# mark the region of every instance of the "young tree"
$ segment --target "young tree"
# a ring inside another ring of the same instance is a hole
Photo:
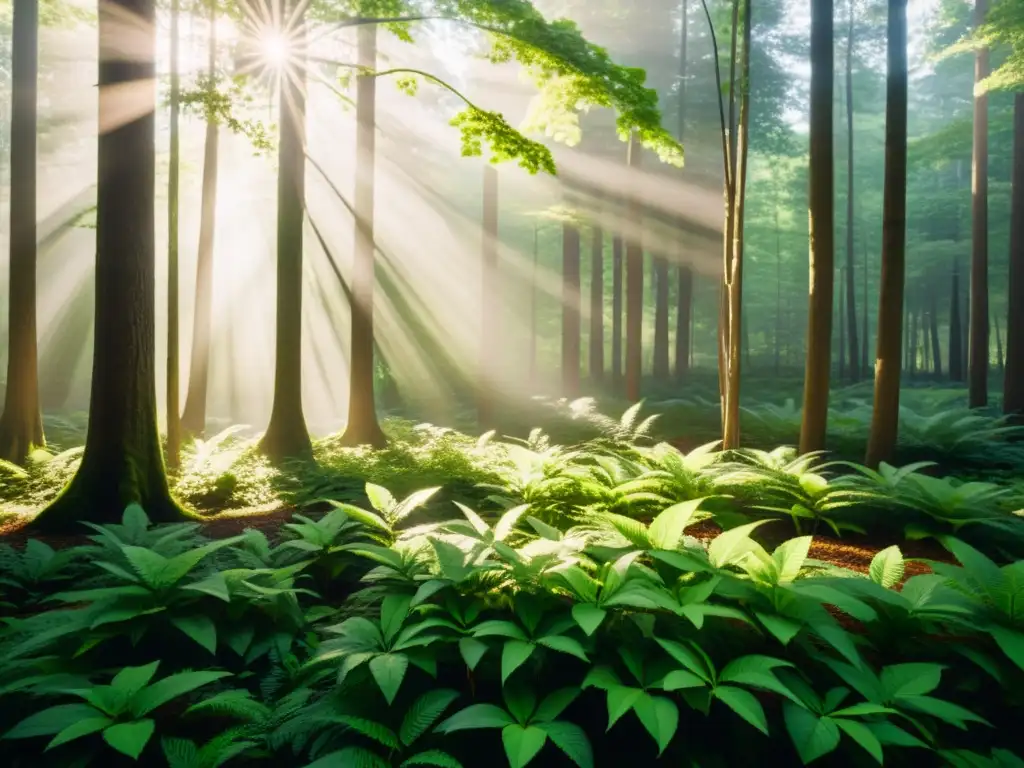
[[[376,76],[372,74],[377,65],[377,26],[368,24],[358,26],[357,63],[363,69],[357,80],[356,184],[354,206],[356,220],[355,235],[351,332],[349,408],[347,425],[342,437],[342,444],[383,447],[387,439],[377,420],[374,390],[374,293],[375,286],[374,209],[376,143]]]
[[[562,273],[562,340],[561,345],[562,395],[571,398],[578,397],[580,382],[581,332],[580,304],[581,296],[580,268],[581,252],[580,231],[575,222],[566,220],[563,224]]]
[[[176,520],[182,514],[169,493],[157,426],[155,356],[154,110],[156,106],[155,77],[155,6],[153,0],[114,0],[100,5],[99,117],[104,130],[98,137],[98,158],[95,331],[89,426],[81,465],[66,490],[31,523],[42,529],[67,529],[82,517],[99,523],[119,521],[126,505],[139,503],[154,522]],[[125,119],[120,93],[130,86],[139,116]],[[133,35],[132,58],[123,57],[120,44],[126,34]],[[133,19],[129,29],[124,19]]]
[[[179,406],[180,396],[180,374],[179,235],[180,119],[180,103],[181,95],[179,65],[180,33],[180,0],[172,0],[170,15],[170,102],[169,129],[170,137],[168,181],[168,304],[167,353],[166,378],[166,461],[169,469],[176,470],[180,464],[181,424]]]
[[[498,176],[495,167],[487,163],[483,170],[483,227],[481,271],[481,287],[480,348],[477,402],[479,428],[484,431],[496,428],[493,392],[499,360],[495,350],[501,349],[498,341],[497,300],[500,284],[498,269],[499,221],[498,216]]]
[[[195,436],[201,436],[205,433],[212,335],[213,276],[219,157],[219,127],[216,114],[208,108],[206,116],[206,127],[202,184],[200,225],[197,258],[196,285],[189,383],[182,421],[183,431]],[[216,32],[217,6],[215,0],[209,0],[208,20],[209,24],[207,82],[206,86],[212,91],[216,86],[217,70],[217,37]]]
[[[987,403],[987,391],[989,364],[988,230],[988,95],[977,86],[990,75],[988,47],[978,47],[975,56],[975,82],[972,165],[972,247],[969,318],[969,406],[973,408],[984,407]],[[981,26],[984,22],[988,7],[988,0],[975,0],[975,26]]]
[[[832,0],[815,0],[811,5],[811,40],[809,214],[810,240],[810,297],[808,317],[807,350],[800,445],[801,454],[823,449],[825,445],[828,411],[831,359],[830,353],[834,294],[834,196],[833,104],[834,64],[833,54],[834,32]]]
[[[882,269],[877,334],[876,372],[872,421],[865,463],[874,469],[883,461],[891,460],[897,441],[899,418],[901,333],[904,293],[906,222],[907,150],[907,96],[908,92],[906,0],[888,0],[887,90]]]
[[[0,459],[21,463],[34,448],[44,446],[44,440],[39,397],[37,325],[36,318],[36,150],[38,55],[38,3],[34,0],[15,0],[13,11],[11,78],[12,84],[10,186],[10,227],[9,248],[10,262],[7,382],[3,412],[0,416]]]
[[[1006,335],[1006,355],[1003,408],[1005,413],[1019,416],[1024,415],[1024,92],[1019,92],[1015,95],[1014,108],[1014,139],[1010,241],[1007,330]]]

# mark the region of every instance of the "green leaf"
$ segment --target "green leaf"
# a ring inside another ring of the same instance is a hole
[[[216,628],[212,619],[205,615],[197,614],[197,615],[173,617],[171,623],[193,640],[212,654],[216,653],[217,639]]]
[[[230,602],[230,595],[226,579],[222,572],[216,572],[200,580],[184,586],[183,589],[207,594],[217,598],[225,602]]]
[[[145,687],[155,674],[159,666],[159,660],[146,665],[134,667],[126,667],[119,671],[111,681],[111,686],[127,696],[132,696]]]
[[[440,487],[433,487],[417,490],[410,494],[395,507],[393,513],[395,518],[400,521],[425,504],[440,490]]]
[[[431,579],[422,583],[417,590],[410,603],[410,608],[415,607],[426,601],[435,594],[448,586],[448,583],[442,580]]]
[[[684,670],[676,670],[667,674],[660,683],[660,687],[666,691],[671,691],[695,688],[701,688],[705,687],[707,683],[699,677],[691,672]]]
[[[869,569],[870,578],[876,583],[888,589],[895,587],[903,578],[905,570],[904,558],[899,547],[894,545],[880,551],[873,557]]]
[[[1020,668],[1024,670],[1024,633],[994,625],[987,630],[1002,652],[1015,664]]]
[[[808,764],[817,759],[834,751],[839,744],[841,736],[838,726],[828,717],[820,717],[804,708],[785,701],[783,707],[784,720],[791,739],[804,765]]]
[[[712,672],[709,668],[707,662],[690,645],[655,637],[656,642],[674,659],[703,680],[710,682],[712,677]]]
[[[24,719],[3,735],[3,739],[31,738],[41,736],[54,736],[80,720],[95,719],[104,716],[102,712],[85,703],[74,703],[54,706],[35,713]]]
[[[607,688],[608,730],[624,715],[633,709],[642,696],[646,695],[642,689],[620,685],[612,685]]]
[[[425,693],[416,699],[404,716],[400,727],[399,736],[401,743],[408,747],[413,744],[422,734],[426,732],[459,695],[456,691],[448,689],[437,689]]]
[[[139,692],[132,700],[131,707],[134,716],[140,717],[177,697],[215,681],[231,675],[227,672],[205,671],[190,671],[172,675],[156,682]]]
[[[524,641],[528,638],[519,626],[510,621],[500,620],[487,620],[475,626],[472,631],[474,637],[498,636],[518,640]]]
[[[533,643],[516,640],[509,640],[504,645],[502,650],[501,669],[502,684],[504,685],[510,675],[524,663],[528,660],[536,647]]]
[[[714,696],[720,700],[741,717],[764,734],[768,734],[767,720],[763,708],[754,695],[744,689],[727,685],[720,685],[714,689]]]
[[[758,544],[750,539],[750,533],[770,520],[759,520],[727,530],[713,539],[708,549],[708,556],[712,565],[719,568],[738,562],[748,554],[763,551]]]
[[[481,659],[488,649],[488,645],[482,641],[471,637],[464,637],[459,640],[459,649],[463,659],[469,669],[474,670]]]
[[[931,692],[939,686],[943,669],[942,665],[926,663],[907,663],[884,667],[879,678],[886,700],[907,696],[920,696]]]
[[[965,731],[967,722],[974,722],[986,725],[991,725],[988,721],[963,707],[953,703],[927,696],[907,696],[902,699],[903,706],[934,717],[949,723]]]
[[[116,724],[103,731],[103,738],[113,749],[137,761],[148,743],[155,729],[155,722],[149,718],[126,723]]]
[[[432,766],[436,768],[463,768],[462,764],[456,759],[448,753],[438,750],[428,750],[409,757],[401,763],[401,768],[406,768],[410,766]]]
[[[337,717],[337,722],[375,742],[393,751],[399,747],[398,738],[393,731],[380,723],[364,718],[347,715],[341,715]]]
[[[645,693],[636,702],[634,710],[645,728],[658,744],[660,757],[671,741],[678,727],[679,712],[675,703],[668,698],[651,696]]]
[[[786,645],[798,634],[803,627],[800,623],[785,617],[761,612],[755,612],[755,616],[760,620],[762,624],[781,644]]]
[[[835,724],[863,748],[881,765],[884,760],[883,749],[881,744],[873,732],[862,723],[855,721],[838,718],[834,720]]]
[[[537,727],[544,731],[553,743],[580,768],[593,768],[594,763],[592,748],[584,730],[574,723],[562,721],[538,723]]]
[[[386,643],[390,643],[401,629],[403,623],[408,616],[412,597],[407,595],[391,594],[386,596],[382,602],[381,611],[381,631]]]
[[[596,605],[588,603],[580,603],[573,606],[572,611],[573,618],[583,631],[589,636],[593,635],[603,621],[607,614],[606,610]]]
[[[114,721],[106,716],[86,718],[78,721],[65,728],[52,739],[47,745],[44,751],[47,751],[57,746],[104,729]]]
[[[524,727],[518,724],[513,724],[504,727],[502,731],[502,739],[506,754],[510,764],[510,768],[523,768],[532,761],[532,760],[543,747],[547,739],[547,732],[535,726]]]
[[[392,653],[378,655],[369,661],[369,668],[388,704],[392,703],[405,676],[410,659],[404,654]]]
[[[390,764],[384,759],[367,749],[360,747],[346,747],[340,750],[330,753],[305,766],[305,768],[390,768]]]
[[[772,555],[772,560],[778,574],[778,584],[786,584],[796,579],[807,558],[813,538],[811,535],[788,540],[775,549]]]
[[[662,511],[652,522],[647,532],[654,549],[674,550],[678,547],[687,526],[691,523],[694,515],[705,499],[695,499],[673,505]]]
[[[434,731],[444,734],[470,729],[502,728],[515,722],[511,715],[501,708],[491,704],[474,704],[456,713],[440,724]]]
[[[373,508],[382,513],[387,514],[391,513],[397,505],[397,501],[388,489],[372,483],[366,483],[365,488],[365,492]]]
[[[580,643],[575,639],[562,635],[549,635],[538,639],[537,643],[543,646],[559,652],[574,656],[586,662],[589,661],[585,651]]]
[[[553,721],[578,697],[581,692],[579,688],[563,688],[553,692],[544,699],[533,715],[532,719],[535,723]]]
[[[512,531],[514,527],[521,517],[529,508],[529,504],[523,504],[509,510],[503,514],[495,525],[493,532],[494,537],[496,541],[504,542]]]

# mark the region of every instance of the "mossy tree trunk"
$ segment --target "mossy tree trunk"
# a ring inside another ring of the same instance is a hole
[[[95,336],[88,434],[80,467],[66,490],[32,522],[33,527],[50,530],[71,528],[81,518],[100,523],[119,520],[127,504],[139,503],[154,521],[171,521],[183,516],[169,492],[157,426],[155,366],[155,328],[154,135],[156,98],[155,86],[140,90],[139,83],[152,83],[155,78],[155,5],[153,0],[118,0],[100,6],[99,123],[110,127],[98,138],[98,162]],[[130,61],[118,56],[115,45],[124,17],[138,18],[149,34],[138,33]],[[124,123],[118,93],[129,84],[139,103],[141,116]]]
[[[1019,92],[1015,96],[1011,215],[1007,328],[1006,337],[1006,356],[1004,386],[1004,413],[1019,417],[1024,416],[1024,92]]]
[[[800,438],[800,452],[805,453],[824,449],[826,440],[831,366],[831,346],[834,290],[834,152],[833,144],[834,25],[832,0],[817,0],[811,4],[811,40],[809,214],[810,244],[810,288],[803,410]]]
[[[277,189],[277,270],[275,378],[272,410],[268,427],[260,443],[261,449],[273,460],[312,457],[312,447],[302,408],[302,307],[303,285],[303,242],[305,171],[305,121],[306,75],[301,53],[305,44],[304,15],[292,19],[292,55],[280,79],[279,108],[280,137],[278,150],[279,162]],[[292,16],[298,8],[289,2],[286,16]],[[372,364],[369,373],[372,392]]]
[[[360,75],[357,79],[357,121],[355,171],[356,181],[354,201],[355,225],[351,312],[350,383],[348,420],[341,442],[348,446],[363,445],[382,447],[388,442],[377,418],[374,388],[374,311],[375,267],[374,229],[376,81],[374,75]],[[377,60],[377,25],[368,24],[357,27],[357,64],[369,70],[375,70]]]
[[[876,469],[882,461],[891,461],[895,451],[898,435],[900,391],[901,331],[904,297],[906,226],[908,79],[907,61],[907,0],[888,0],[887,82],[886,131],[883,203],[883,236],[873,413],[865,464]]]
[[[200,228],[197,256],[196,289],[188,391],[182,419],[182,428],[191,435],[201,436],[205,433],[212,338],[212,321],[214,258],[219,156],[219,127],[213,114],[207,115],[201,200]],[[216,4],[210,3],[209,26],[208,76],[213,84],[217,71]]]
[[[13,13],[12,72],[10,224],[9,340],[5,399],[0,422],[0,459],[16,462],[23,462],[33,448],[44,444],[39,395],[36,293],[36,197],[38,34],[38,4],[33,0],[15,0]]]
[[[972,246],[969,319],[969,356],[968,373],[969,407],[974,408],[986,407],[990,349],[989,344],[988,245],[988,95],[983,92],[975,92],[974,100],[972,167]],[[982,48],[977,51],[975,59],[975,85],[985,79],[990,73],[988,48]],[[983,24],[988,8],[988,0],[975,0],[975,25]]]

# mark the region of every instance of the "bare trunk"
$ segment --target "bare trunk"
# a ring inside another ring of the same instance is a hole
[[[1004,382],[1004,413],[1019,417],[1024,415],[1024,92],[1018,92],[1015,97],[1011,216],[1006,347],[1006,364]]]
[[[1001,336],[1001,331],[998,316],[995,316],[992,321],[995,335],[996,349],[996,360],[998,372],[1002,375],[1004,371],[1004,363],[1003,348]]]
[[[938,312],[937,291],[934,286],[929,292],[929,318],[931,342],[931,354],[933,366],[933,371],[936,379],[940,379],[942,375],[942,367],[941,346],[938,327]]]
[[[616,234],[613,238],[612,246],[613,256],[612,321],[612,369],[613,389],[617,394],[622,391],[623,377],[623,241],[620,235]]]
[[[602,384],[604,379],[604,236],[600,227],[595,225],[592,229],[590,291],[589,367],[590,379],[597,385]]]
[[[496,428],[496,418],[493,394],[499,379],[498,368],[500,364],[497,315],[500,278],[498,271],[499,219],[498,204],[498,175],[495,166],[486,164],[483,173],[483,194],[482,198],[483,222],[481,273],[481,297],[480,342],[477,402],[479,427],[483,432]]]
[[[839,308],[838,307],[839,322],[838,376],[840,381],[844,381],[846,377],[846,289],[847,281],[845,269],[840,268]]]
[[[863,272],[862,280],[863,288],[862,333],[860,352],[861,352],[861,366],[862,374],[865,378],[874,374],[869,365],[868,353],[869,345],[869,308],[868,285],[868,251],[866,243],[864,247]]]
[[[643,245],[641,241],[642,214],[639,200],[632,193],[627,202],[627,221],[630,228],[630,235],[626,246],[625,269],[626,298],[625,369],[625,396],[629,402],[639,402],[641,395],[642,362],[643,288]],[[630,139],[628,154],[628,164],[631,169],[641,168],[641,144],[635,132]]]
[[[848,0],[849,8],[849,17],[846,59],[846,107],[847,129],[847,193],[846,262],[845,276],[846,330],[848,337],[849,361],[849,379],[855,382],[861,378],[859,344],[857,328],[855,264],[854,251],[855,246],[854,227],[855,220],[854,149],[853,52],[855,41],[854,8],[854,0]]]
[[[960,382],[964,380],[963,363],[964,356],[963,347],[963,335],[961,316],[961,304],[959,282],[959,261],[954,258],[951,282],[951,293],[949,339],[949,371],[950,379],[955,382]]]
[[[563,223],[562,296],[562,340],[561,357],[562,379],[562,396],[573,398],[579,396],[581,352],[581,279],[580,270],[581,254],[580,231],[573,223]]]
[[[682,383],[689,373],[691,349],[691,324],[694,274],[691,266],[681,260],[678,269],[678,288],[675,354],[676,358],[675,374],[677,383]],[[688,71],[688,0],[682,0],[681,11],[681,22],[678,121],[677,137],[680,143],[684,141],[686,130],[687,83]]]
[[[655,328],[653,350],[653,372],[656,380],[665,381],[669,378],[670,370],[669,345],[669,298],[668,261],[663,255],[656,255],[653,259],[653,264],[655,288]]]
[[[972,171],[972,247],[970,299],[969,385],[969,407],[974,408],[987,406],[987,391],[989,356],[988,238],[988,96],[983,93],[976,93],[974,100]],[[975,84],[989,76],[989,51],[983,48],[977,51],[975,65]],[[975,0],[975,25],[983,23],[988,7],[988,0]]]
[[[180,0],[172,0],[170,17],[170,136],[168,186],[168,300],[167,356],[166,375],[166,460],[169,470],[176,471],[180,464],[181,422],[180,417],[180,349],[179,232],[180,116],[179,34]]]

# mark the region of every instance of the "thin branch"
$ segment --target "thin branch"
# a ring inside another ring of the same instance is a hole
[[[723,147],[723,158],[725,169],[725,184],[731,195],[732,185],[729,144],[727,136],[725,111],[722,90],[719,49],[714,26],[708,6],[707,0],[700,0],[708,22],[713,50],[715,65],[715,72]]]

